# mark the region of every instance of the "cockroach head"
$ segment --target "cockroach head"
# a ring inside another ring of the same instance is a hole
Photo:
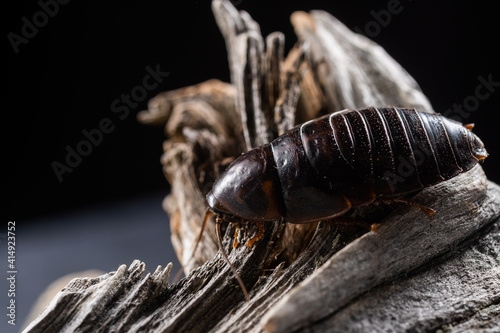
[[[226,216],[234,216],[246,221],[272,221],[277,219],[283,215],[283,211],[280,184],[270,146],[265,146],[256,148],[239,157],[225,170],[214,184],[212,190],[207,196],[207,202],[212,211],[218,214]]]

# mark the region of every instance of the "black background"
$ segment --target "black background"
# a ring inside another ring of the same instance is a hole
[[[15,53],[7,37],[9,31],[21,35],[24,15],[29,21],[40,8],[36,1],[18,1],[2,12],[4,28],[2,71],[2,124],[3,166],[2,185],[4,213],[7,219],[18,219],[43,215],[94,203],[121,200],[126,197],[169,187],[163,177],[160,164],[161,144],[164,138],[162,129],[137,124],[136,113],[146,108],[147,100],[158,93],[214,78],[229,80],[225,46],[210,9],[210,1],[147,1],[72,1],[59,7],[58,13],[48,21],[28,43],[19,45],[19,53]],[[400,13],[391,16],[391,20],[372,38],[381,45],[417,80],[437,111],[443,112],[476,92],[478,77],[492,75],[493,81],[500,81],[497,65],[498,26],[493,19],[494,8],[478,2],[462,4],[450,1],[400,1],[399,3]],[[247,10],[260,25],[264,36],[277,29],[286,33],[288,50],[296,40],[288,18],[294,10],[324,9],[330,12],[352,29],[357,27],[364,30],[368,22],[375,21],[374,13],[387,9],[389,1],[262,1],[239,0],[232,2],[240,9]],[[476,131],[486,144],[491,155],[483,165],[489,177],[498,182],[500,178],[495,168],[499,160],[497,152],[497,103],[500,91],[495,91],[464,121],[476,123]],[[96,128],[102,118],[110,118],[116,126],[113,132],[104,136],[102,143],[93,149],[72,172],[64,174],[63,181],[59,182],[51,166],[54,161],[65,162],[67,144],[74,148],[84,138],[81,131]],[[125,120],[119,120],[111,110],[111,103],[123,93],[130,94],[132,88],[142,83],[146,66],[157,66],[171,74],[135,108]]]

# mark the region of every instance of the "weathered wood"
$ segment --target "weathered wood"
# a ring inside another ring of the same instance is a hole
[[[411,106],[423,111],[432,111],[432,107],[427,99],[423,94],[415,81],[396,61],[390,57],[382,47],[365,37],[354,33],[330,14],[323,11],[313,11],[309,14],[304,12],[297,12],[292,15],[291,20],[296,33],[300,39],[309,43],[311,49],[310,53],[312,66],[317,79],[324,91],[329,112],[333,112],[347,108],[360,108],[373,105],[384,105]]]
[[[282,82],[281,69],[284,59],[285,35],[280,32],[275,32],[266,37],[265,72],[264,70],[265,80],[264,82],[266,90],[264,96],[268,98],[265,104],[269,110],[265,113],[269,116],[273,115],[272,111],[276,105],[280,94],[282,90]],[[267,124],[272,124],[274,121],[270,116],[267,120]]]
[[[302,48],[297,50],[299,52],[293,60],[289,62],[289,67],[284,70],[284,78],[283,89],[275,105],[274,118],[277,128],[278,134],[281,135],[294,127],[297,123],[297,118],[301,116],[297,112],[298,101],[301,95],[301,90],[302,72],[305,66],[301,66],[304,64],[305,50]]]
[[[195,86],[161,94],[150,102],[149,109],[139,114],[141,122],[164,125],[167,137],[161,162],[173,190],[163,204],[171,219],[172,242],[188,276],[175,284],[168,284],[172,266],[160,267],[151,275],[139,261],[97,278],[80,278],[72,281],[24,332],[85,332],[108,331],[145,332],[366,332],[435,331],[439,329],[458,332],[486,329],[496,333],[500,325],[500,186],[488,181],[480,166],[419,193],[412,199],[437,210],[434,221],[417,208],[375,206],[353,211],[368,221],[383,223],[376,234],[362,225],[322,222],[315,224],[291,225],[278,221],[266,225],[264,235],[250,250],[242,244],[256,232],[251,226],[238,231],[240,245],[233,249],[234,225],[225,226],[224,248],[250,292],[250,302],[246,303],[232,272],[217,251],[212,222],[208,227],[192,260],[191,256],[206,206],[205,196],[218,174],[236,156],[250,147],[267,141],[298,123],[334,110],[371,105],[413,106],[432,113],[432,107],[415,82],[382,48],[364,37],[354,34],[329,14],[319,11],[295,14],[291,19],[300,40],[285,58],[282,53],[283,35],[275,33],[264,39],[256,22],[246,12],[238,12],[227,0],[214,0],[214,14],[227,44],[232,84],[211,80]]]
[[[500,322],[496,305],[500,296],[500,219],[500,187],[485,180],[481,168],[477,168],[446,183],[424,191],[414,198],[439,210],[433,222],[418,209],[399,208],[385,219],[378,233],[368,233],[337,251],[357,236],[332,223],[320,223],[309,246],[290,267],[286,268],[281,263],[268,277],[260,277],[251,290],[251,302],[246,305],[236,282],[219,255],[176,285],[167,285],[172,265],[164,269],[160,267],[152,274],[146,273],[144,265],[135,261],[128,269],[122,265],[118,271],[96,278],[80,278],[73,281],[55,298],[38,319],[27,328],[26,332],[43,332],[50,328],[54,332],[113,330],[135,332],[223,331],[285,332],[306,330],[320,332],[344,332],[348,330],[378,332],[411,330],[430,331],[447,325],[451,327],[458,323],[463,327],[498,326]],[[257,252],[242,248],[231,251],[231,260],[244,255],[242,275],[258,262],[263,246]],[[458,201],[461,205],[449,205]],[[319,266],[315,273],[306,277]]]
[[[245,150],[261,145],[270,141],[272,137],[270,130],[266,125],[266,121],[270,117],[265,115],[266,108],[262,94],[265,82],[264,65],[265,67],[264,44],[258,24],[247,14],[240,15],[230,3],[225,1],[213,1],[212,5],[216,20],[226,41],[232,82],[236,87],[237,91],[236,106],[242,120],[245,143]],[[271,51],[270,56],[277,55]]]
[[[500,224],[498,220],[492,225],[488,225],[471,239],[478,239],[473,243],[469,240],[463,245],[467,250],[460,246],[449,249],[447,253],[425,265],[416,273],[410,273],[408,278],[403,278],[399,281],[375,288],[353,304],[328,317],[324,322],[314,324],[314,331],[346,332],[351,331],[388,332],[392,331],[396,332],[449,330],[455,332],[500,332],[500,307],[498,303],[500,296],[500,276],[498,272],[500,260]]]
[[[165,175],[172,188],[172,194],[165,199],[163,206],[170,216],[170,222],[173,245],[178,257],[184,265],[187,272],[213,258],[218,249],[213,225],[208,226],[208,231],[203,235],[203,239],[194,260],[190,260],[194,249],[200,223],[206,206],[201,204],[204,200],[204,194],[211,186],[219,172],[219,167],[224,167],[224,158],[237,155],[239,151],[238,143],[242,141],[241,122],[235,107],[236,90],[232,85],[216,80],[210,80],[194,86],[159,94],[149,101],[149,109],[138,114],[139,121],[149,124],[163,125],[169,140],[164,143],[164,153],[162,160]]]

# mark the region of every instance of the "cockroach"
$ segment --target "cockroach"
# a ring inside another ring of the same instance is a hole
[[[390,107],[377,108],[371,107],[358,110],[348,109],[320,117],[299,125],[265,145],[253,149],[239,157],[223,172],[206,197],[209,206],[202,226],[202,231],[211,213],[215,214],[217,237],[222,254],[239,282],[247,300],[249,294],[222,246],[221,224],[223,220],[242,223],[255,222],[269,222],[281,219],[291,223],[306,223],[333,219],[343,215],[352,208],[380,201],[402,201],[421,208],[432,216],[433,210],[406,199],[402,196],[447,180],[469,170],[479,161],[487,157],[487,153],[481,140],[471,132],[473,124],[465,125],[442,116],[409,109]]]

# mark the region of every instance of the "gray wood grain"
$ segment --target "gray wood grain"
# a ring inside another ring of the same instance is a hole
[[[405,207],[396,210],[386,218],[377,233],[370,232],[352,242],[340,228],[332,223],[321,223],[306,251],[288,268],[279,265],[270,276],[259,278],[251,290],[251,302],[246,304],[237,285],[219,255],[176,285],[168,285],[171,266],[160,267],[152,274],[147,273],[143,263],[135,262],[128,268],[122,266],[116,271],[97,278],[80,278],[72,281],[25,331],[42,333],[48,329],[59,332],[114,330],[136,332],[212,331],[216,332],[261,331],[274,332],[306,331],[321,332],[370,331],[378,332],[431,331],[444,327],[459,331],[487,326],[493,331],[499,325],[498,302],[500,295],[500,204],[500,187],[490,182],[485,183],[480,167],[421,193],[415,199],[424,203],[433,201],[438,213],[432,222],[421,211]],[[242,270],[248,269],[263,253],[232,251],[231,260],[245,254]],[[471,181],[480,190],[462,191],[466,181]],[[338,251],[346,241],[351,244]],[[461,202],[450,207],[450,202]]]

